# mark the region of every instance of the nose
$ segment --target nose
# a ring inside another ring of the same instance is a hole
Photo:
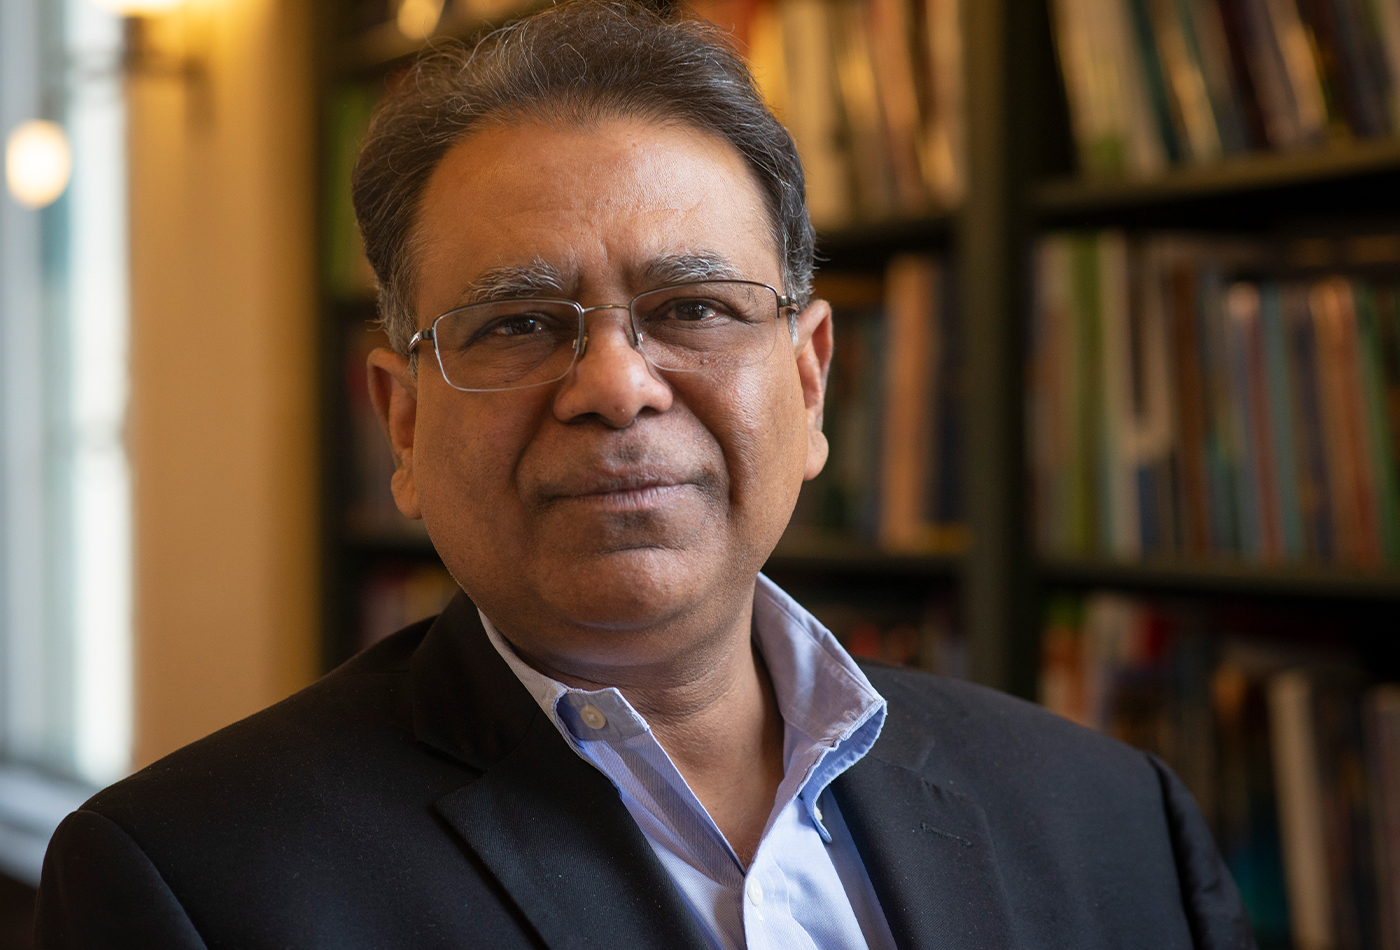
[[[593,308],[583,343],[583,350],[557,392],[554,402],[554,413],[561,422],[571,422],[592,415],[612,428],[625,428],[644,411],[666,412],[670,407],[673,397],[671,387],[662,379],[633,342],[630,316],[626,307],[609,306]]]

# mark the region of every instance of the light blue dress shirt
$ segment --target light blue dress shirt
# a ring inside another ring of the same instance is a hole
[[[754,635],[770,675],[785,724],[785,773],[756,855],[747,870],[643,719],[616,688],[591,691],[570,688],[526,665],[483,613],[482,620],[493,645],[578,755],[602,771],[618,789],[622,800],[669,874],[711,945],[718,950],[895,950],[893,938],[866,871],[828,787],[833,780],[865,755],[877,739],[886,715],[886,703],[827,629],[763,575],[758,576],[754,606]]]

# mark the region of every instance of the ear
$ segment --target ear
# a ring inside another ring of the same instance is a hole
[[[413,454],[415,434],[418,382],[405,357],[385,348],[377,348],[370,353],[367,361],[369,394],[379,421],[389,440],[395,464],[395,470],[391,480],[391,488],[398,508],[407,517],[420,520],[422,516],[418,501],[413,466]]]
[[[829,447],[822,429],[825,392],[833,351],[833,328],[831,307],[825,300],[815,299],[799,314],[797,324],[797,365],[805,402],[808,437],[808,455],[804,475],[804,480],[810,480],[820,473],[828,457]]]

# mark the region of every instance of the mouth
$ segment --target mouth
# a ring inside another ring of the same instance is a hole
[[[673,476],[635,474],[635,475],[585,478],[572,485],[562,486],[546,495],[547,504],[581,505],[609,512],[628,513],[640,512],[665,506],[676,501],[695,486],[687,480]]]

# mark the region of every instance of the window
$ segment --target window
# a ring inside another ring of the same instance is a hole
[[[129,767],[131,744],[131,529],[130,478],[123,431],[127,397],[128,290],[125,145],[121,20],[86,0],[0,0],[0,133],[7,136],[24,121],[47,118],[65,129],[71,147],[72,179],[58,200],[40,209],[24,207],[8,192],[0,200],[0,758],[99,785],[120,777]]]

